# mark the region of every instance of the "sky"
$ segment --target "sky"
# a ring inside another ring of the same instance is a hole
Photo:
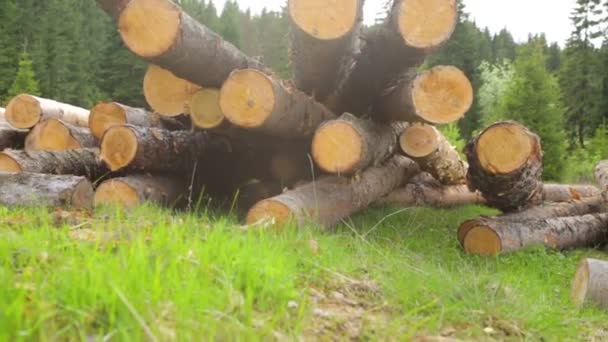
[[[545,33],[549,42],[558,42],[562,47],[569,36],[572,29],[569,16],[576,0],[464,0],[468,12],[481,28],[488,27],[493,34],[506,27],[513,35],[518,42],[526,40],[529,33]],[[236,0],[242,8],[250,8],[253,13],[259,13],[263,7],[274,10],[279,10],[288,0]],[[366,0],[365,15],[365,21],[372,24],[378,13],[382,13],[382,6],[388,0]],[[215,4],[221,9],[225,0],[214,0]]]

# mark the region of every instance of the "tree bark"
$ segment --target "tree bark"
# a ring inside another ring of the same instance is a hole
[[[542,151],[539,137],[517,122],[508,121],[497,123],[489,127],[467,144],[466,150],[469,166],[467,178],[471,190],[479,190],[484,196],[490,206],[506,211],[514,211],[542,203],[543,185],[541,178],[542,170]]]
[[[97,0],[97,2],[98,6],[114,19],[117,19],[122,11],[130,0]]]
[[[588,198],[601,196],[601,192],[597,187],[590,185],[572,185],[550,184],[543,184],[543,198],[545,202],[566,202]]]
[[[428,1],[424,0],[398,0],[393,2],[393,7],[389,16],[385,23],[368,30],[363,37],[363,45],[355,63],[341,82],[336,93],[327,101],[329,106],[337,113],[349,112],[358,115],[368,114],[381,93],[388,88],[394,78],[410,68],[420,65],[429,54],[434,51],[450,38],[455,28],[458,16],[455,0]]]
[[[32,129],[27,136],[25,142],[25,149],[29,151],[39,150],[52,151],[59,151],[76,149],[97,147],[97,143],[90,130],[87,128],[76,126],[70,124],[56,119],[49,119],[41,122]]]
[[[576,306],[580,307],[586,304],[593,304],[605,309],[608,308],[608,262],[590,258],[586,258],[579,265],[574,279],[572,285],[571,296],[572,300]]]
[[[550,218],[546,219],[520,220],[493,218],[481,218],[468,223],[469,227],[464,234],[463,245],[466,252],[472,254],[488,256],[511,252],[538,245],[543,245],[549,248],[564,250],[564,249],[594,247],[606,242],[608,237],[608,214],[588,214],[590,215]]]
[[[3,114],[4,112],[3,108],[0,108],[0,151],[9,148],[23,148],[26,136],[28,132],[27,130],[22,130],[13,128],[5,119]]]
[[[16,128],[23,129],[29,129],[33,127],[43,120],[52,119],[58,119],[73,125],[83,127],[88,127],[89,110],[51,100],[25,94],[21,94],[11,99],[7,105],[5,116],[10,125]]]
[[[118,23],[119,32],[125,44],[132,52],[150,62],[170,71],[178,77],[185,79],[202,86],[219,88],[233,70],[249,68],[264,68],[258,61],[248,57],[229,42],[224,41],[220,36],[185,13],[178,5],[168,0],[132,0],[126,6],[119,16]]]
[[[391,122],[396,121],[418,122],[434,124],[445,124],[460,120],[471,107],[473,103],[474,92],[471,82],[461,70],[452,66],[437,66],[418,74],[413,72],[409,73],[401,79],[393,86],[384,91],[374,108],[373,115],[379,120]]]
[[[381,125],[368,120],[360,119],[351,114],[347,113],[337,119],[325,122],[316,130],[312,144],[312,155],[317,165],[327,173],[351,175],[364,169],[371,165],[381,164],[392,156],[397,149],[398,137],[405,128],[406,124]]]
[[[116,126],[128,124],[143,127],[154,127],[168,129],[180,127],[178,122],[169,118],[161,118],[160,114],[149,112],[144,109],[131,107],[115,102],[99,102],[91,110],[88,126],[91,132],[96,139],[100,140],[107,129]]]
[[[604,160],[606,161],[602,161],[596,166],[595,170],[595,174],[596,180],[600,187],[600,190],[605,199],[608,201],[608,160]]]
[[[486,219],[499,220],[511,222],[523,222],[536,220],[560,218],[561,217],[573,217],[591,214],[603,213],[608,211],[608,205],[603,204],[599,197],[586,198],[579,202],[573,202],[555,203],[543,206],[534,207],[522,211],[505,214]],[[464,240],[469,231],[478,224],[478,219],[474,219],[465,222],[459,227],[458,236],[461,245],[464,245]]]
[[[199,158],[212,151],[225,151],[230,150],[230,144],[228,140],[220,138],[207,132],[170,131],[154,128],[146,128],[129,125],[111,127],[104,136],[101,142],[101,159],[112,171],[116,171],[127,168],[152,172],[174,172],[179,170],[184,171],[190,168]]]
[[[481,205],[485,204],[485,200],[481,194],[477,192],[471,192],[466,185],[457,185],[443,186],[439,184],[435,185],[422,183],[411,183],[400,189],[393,191],[387,196],[376,202],[377,205],[396,205],[404,207],[410,207],[414,206],[419,207],[452,208],[460,206],[477,204]]]
[[[60,207],[65,208],[69,207],[77,209],[88,208],[92,207],[93,201],[93,188],[91,184],[86,178],[69,175],[55,175],[28,173],[0,173],[0,205],[11,207],[18,207],[39,206],[55,208]]]
[[[401,156],[396,156],[383,165],[369,168],[357,179],[350,179],[334,176],[328,176],[277,196],[258,203],[247,214],[247,224],[268,223],[277,226],[283,226],[292,220],[301,225],[311,219],[327,227],[337,224],[342,220],[366,208],[375,201],[408,181],[411,177],[419,172],[417,164],[411,160]]]
[[[288,4],[288,11],[291,25],[291,56],[294,66],[294,76],[296,87],[319,101],[325,100],[337,87],[339,81],[344,78],[349,66],[353,63],[359,41],[358,35],[362,20],[363,6],[364,0],[352,0],[331,2],[319,0],[290,0]]]
[[[312,136],[317,127],[325,121],[334,119],[335,115],[328,109],[315,101],[306,94],[295,89],[289,88],[283,83],[259,71],[252,69],[246,69],[233,72],[221,88],[220,101],[220,108],[228,120],[237,126],[284,138],[299,138]]]
[[[465,184],[468,164],[462,160],[459,154],[446,138],[442,135],[440,131],[432,126],[415,124],[406,128],[399,137],[399,145],[402,152],[407,156],[418,162],[422,170],[428,172],[440,182],[446,185],[452,185]]]
[[[11,150],[7,149],[0,153],[0,172],[13,172],[20,173],[24,172],[31,173],[84,176],[93,181],[94,181],[108,174],[109,170],[103,165],[99,159],[99,150],[94,147],[89,149],[80,149],[64,151],[27,151]]]
[[[96,189],[94,200],[95,206],[110,205],[118,205],[121,207],[131,209],[148,202],[155,204],[175,207],[183,203],[188,197],[186,178],[179,176],[173,177],[158,175],[129,175],[129,176],[111,179],[104,182]]]

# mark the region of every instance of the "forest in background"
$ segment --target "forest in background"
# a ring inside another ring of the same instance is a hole
[[[442,128],[444,132],[461,150],[466,140],[492,122],[504,119],[518,120],[541,135],[545,156],[545,178],[549,180],[591,181],[591,171],[598,160],[608,158],[608,34],[605,25],[608,20],[608,0],[578,0],[570,18],[575,28],[564,47],[547,40],[544,35],[530,35],[526,42],[517,43],[507,28],[494,35],[486,28],[480,28],[469,16],[464,5],[459,3],[460,20],[452,39],[420,68],[427,68],[440,64],[454,65],[462,69],[473,82],[476,93],[474,106],[460,123]],[[111,18],[101,11],[93,0],[0,0],[0,105],[4,105],[14,95],[25,92],[89,108],[99,100],[112,100],[135,106],[146,107],[141,87],[147,64],[133,55],[124,47]],[[291,78],[289,42],[289,21],[285,9],[279,12],[267,11],[255,15],[239,8],[236,2],[228,0],[220,14],[211,0],[178,0],[179,4],[192,16],[218,33],[251,56],[258,58],[285,79]]]

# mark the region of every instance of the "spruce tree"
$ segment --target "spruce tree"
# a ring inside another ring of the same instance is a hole
[[[20,56],[17,75],[9,89],[5,102],[8,102],[14,96],[24,93],[32,95],[40,95],[39,85],[38,85],[32,65],[31,57],[27,51],[23,51]]]

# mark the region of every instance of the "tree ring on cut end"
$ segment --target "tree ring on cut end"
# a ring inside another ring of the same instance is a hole
[[[357,165],[361,161],[364,152],[363,139],[359,131],[347,122],[336,120],[325,124],[317,130],[314,136],[312,144],[312,152],[314,159],[319,167],[325,171],[336,174],[353,172]]]
[[[201,89],[193,95],[190,104],[190,116],[195,126],[204,129],[211,129],[219,126],[224,122],[225,117],[219,105],[220,92],[216,89]]]
[[[104,136],[101,145],[101,158],[109,167],[113,171],[119,170],[131,164],[135,158],[138,148],[138,143],[136,135],[131,128],[123,126],[117,126],[109,129]]]
[[[276,100],[273,82],[268,76],[259,71],[250,69],[233,72],[222,87],[220,97],[220,106],[221,110],[229,121],[238,126],[248,128],[254,128],[262,126],[274,111]]]
[[[272,199],[268,199],[260,202],[253,206],[249,211],[246,218],[247,224],[266,223],[263,221],[273,221],[273,225],[277,227],[281,227],[288,223],[293,216],[291,209],[286,205],[278,201]]]
[[[317,38],[321,40],[332,40],[341,38],[353,30],[357,22],[359,14],[359,0],[335,0],[331,1],[323,0],[289,0],[289,14],[294,23],[302,30],[309,35]]]
[[[21,165],[13,158],[9,155],[6,153],[0,153],[0,172],[11,173],[19,173],[23,172]]]
[[[414,158],[419,158],[428,156],[435,152],[439,147],[440,140],[438,135],[436,129],[428,125],[414,125],[407,128],[400,136],[400,146],[403,152],[407,155]]]
[[[536,150],[535,141],[533,137],[520,125],[512,123],[501,123],[487,129],[481,136],[478,141],[476,151],[481,167],[488,172],[495,174],[509,174],[519,169],[525,165]]]
[[[498,255],[502,250],[502,243],[497,233],[488,226],[479,225],[471,228],[466,235],[464,241],[464,247],[466,252],[473,255],[490,256]]]
[[[42,117],[42,109],[39,101],[33,96],[26,94],[20,94],[10,100],[6,108],[5,117],[8,123],[12,126],[19,129],[28,129],[33,127],[38,123],[39,123]]]
[[[110,180],[101,184],[98,188],[95,194],[95,206],[108,205],[118,205],[125,208],[133,208],[139,205],[139,196],[137,192],[134,188],[122,181],[118,180]]]
[[[92,108],[89,118],[89,127],[94,137],[100,140],[105,132],[107,130],[112,127],[127,124],[127,118],[124,108],[117,104],[112,102],[107,103],[103,102],[96,105]]]
[[[398,29],[406,44],[413,47],[422,49],[435,48],[450,38],[456,26],[458,18],[455,0],[402,0],[400,6],[398,13]]]

